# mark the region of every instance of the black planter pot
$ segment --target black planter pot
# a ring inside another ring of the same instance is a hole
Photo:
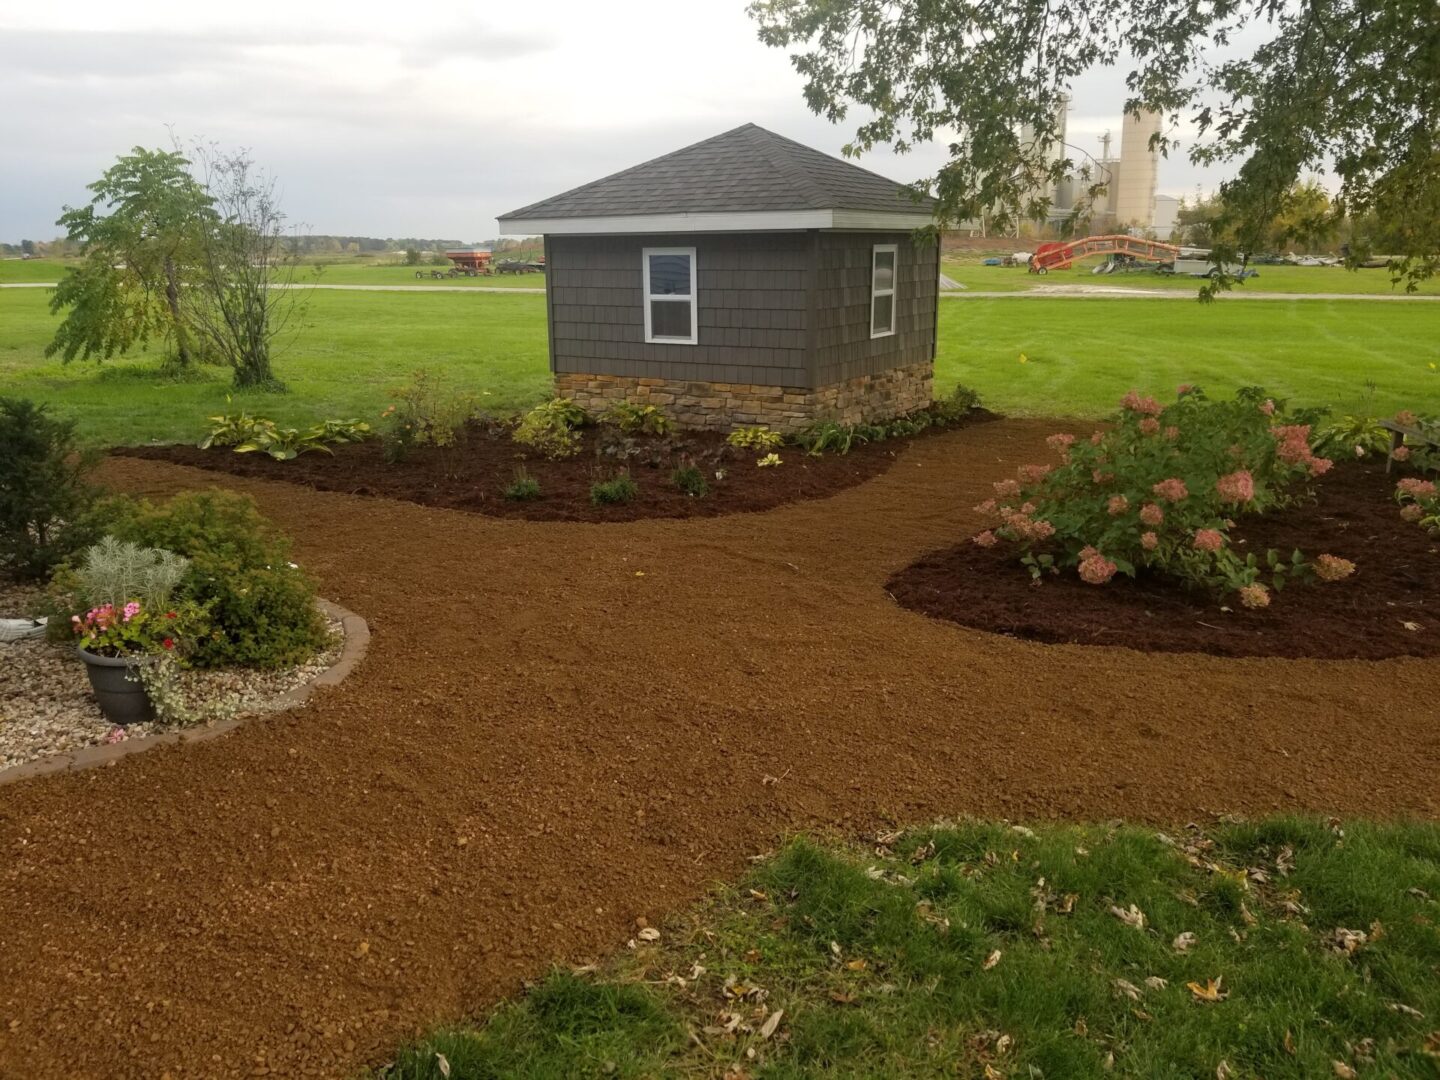
[[[153,721],[154,710],[137,670],[139,664],[146,662],[143,658],[113,658],[91,653],[83,649],[77,649],[80,657],[85,663],[90,682],[99,706],[107,719],[119,726]]]

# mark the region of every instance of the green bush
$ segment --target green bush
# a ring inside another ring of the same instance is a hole
[[[709,488],[705,475],[693,462],[685,461],[672,473],[672,481],[681,492],[689,496],[698,498],[707,495]]]
[[[659,408],[653,405],[641,405],[629,402],[619,402],[606,411],[601,418],[603,422],[614,426],[625,434],[644,434],[663,435],[669,433],[674,426],[672,420]]]
[[[638,491],[638,486],[628,472],[621,472],[611,479],[593,483],[590,492],[591,503],[596,506],[622,504],[632,501]]]
[[[797,435],[795,440],[810,456],[820,456],[827,452],[845,455],[856,445],[885,439],[885,429],[877,425],[845,425],[829,419],[811,424]]]
[[[119,499],[107,500],[103,507],[108,532],[122,540],[175,552],[192,562],[176,593],[208,610],[212,632],[196,644],[190,659],[198,668],[234,665],[270,668],[290,666],[310,658],[326,641],[326,626],[315,605],[315,588],[310,578],[290,561],[290,542],[261,514],[250,497],[228,492],[181,493],[163,505]]]
[[[0,398],[0,572],[31,580],[43,579],[55,566],[97,538],[86,513],[95,496],[83,481],[92,460],[76,451],[74,421],[55,418],[46,407],[24,399]]]
[[[508,500],[517,502],[532,501],[541,497],[541,484],[522,467],[516,469],[512,482],[503,490],[503,497]]]
[[[585,410],[570,399],[557,398],[543,403],[530,411],[520,421],[512,434],[513,441],[536,450],[548,458],[557,459],[573,456],[580,450],[580,438],[577,429],[591,423],[591,418]]]
[[[458,393],[424,370],[413,372],[410,383],[388,392],[393,402],[382,414],[382,438],[386,460],[393,463],[404,459],[413,447],[429,445],[444,449],[454,446],[459,440],[466,424],[476,412],[475,400],[471,395]]]

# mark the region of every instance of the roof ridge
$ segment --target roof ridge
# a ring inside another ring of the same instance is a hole
[[[796,147],[809,155],[819,157],[828,161],[841,163],[870,177],[894,186],[899,192],[908,193],[915,188],[914,184],[897,181],[858,164],[848,157],[837,157],[826,153],[806,144],[763,128],[759,128],[771,137]]]
[[[758,141],[758,148],[766,160],[773,166],[791,183],[796,187],[804,190],[820,205],[830,197],[831,193],[825,190],[787,153],[781,154],[781,147],[775,145],[776,140],[798,146],[804,146],[752,123],[745,126],[756,129],[764,138]]]

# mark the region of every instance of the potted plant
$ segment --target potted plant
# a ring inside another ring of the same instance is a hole
[[[189,567],[188,561],[167,551],[126,543],[108,537],[87,550],[71,581],[76,605],[85,609],[70,616],[70,626],[98,703],[107,720],[121,726],[154,720],[155,712],[140,668],[159,656],[184,654],[184,646],[203,630],[204,612],[191,603],[174,603],[170,595]]]

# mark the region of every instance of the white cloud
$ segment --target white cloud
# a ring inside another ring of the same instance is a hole
[[[800,82],[783,53],[761,46],[741,0],[696,0],[661,8],[641,0],[567,0],[467,7],[323,0],[252,0],[243,6],[143,0],[121,5],[85,0],[41,7],[25,0],[0,0],[6,71],[0,106],[0,239],[50,238],[62,204],[83,201],[85,185],[131,145],[165,145],[170,124],[178,134],[247,147],[283,184],[287,211],[317,232],[480,239],[494,235],[496,215],[750,120],[835,154],[852,132],[814,117],[803,105]],[[1070,126],[1076,136],[1120,127],[1121,75],[1111,71],[1088,77],[1078,88]],[[913,180],[939,165],[944,149],[924,146],[908,156],[872,153],[863,164],[900,180]],[[1162,167],[1161,190],[1189,191],[1196,181],[1189,166],[1174,160]]]

